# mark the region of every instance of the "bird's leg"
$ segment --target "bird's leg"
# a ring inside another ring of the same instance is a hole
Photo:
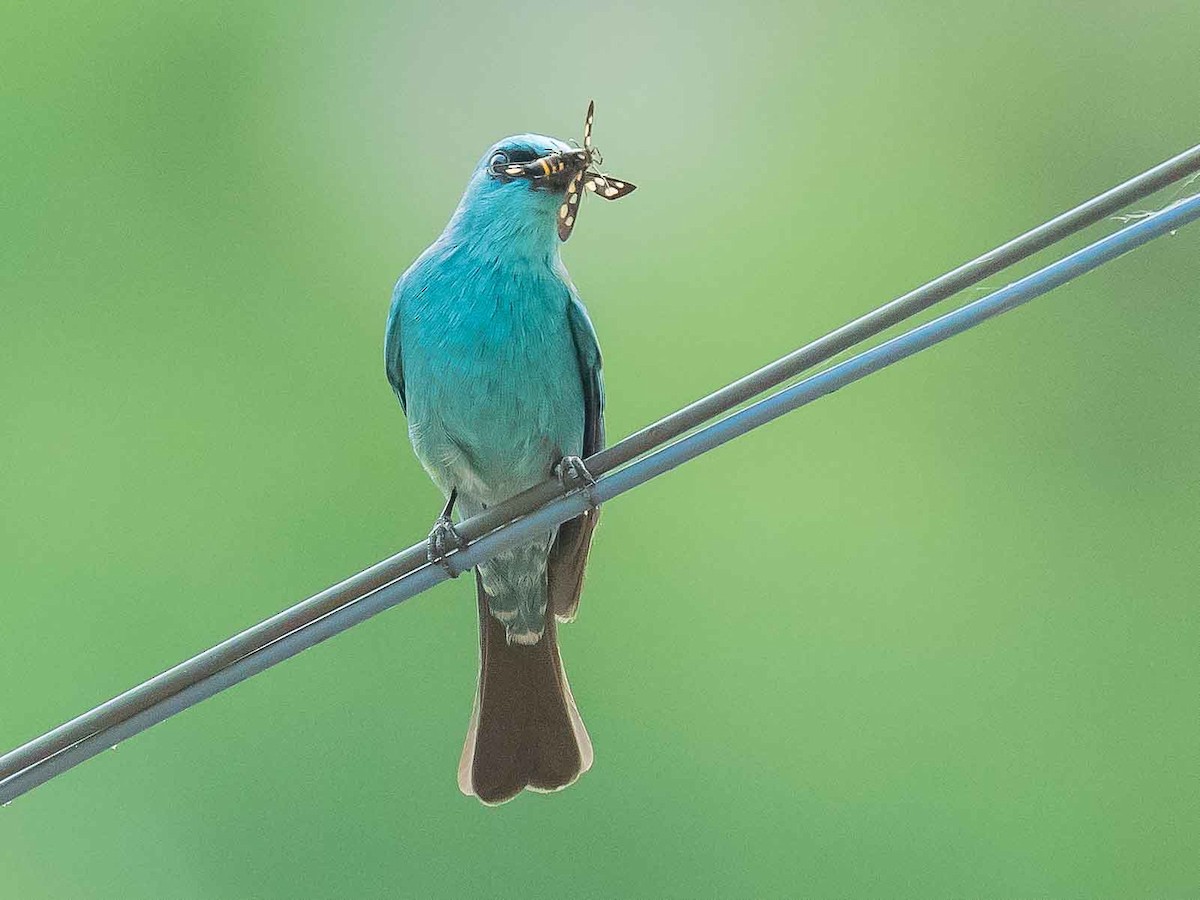
[[[589,505],[594,508],[600,505],[593,494],[597,481],[586,467],[582,459],[577,456],[564,456],[554,468],[554,473],[566,493],[580,488],[589,499]]]
[[[462,573],[453,563],[449,555],[454,551],[462,548],[467,544],[454,527],[451,517],[457,497],[457,487],[452,490],[442,513],[435,521],[427,540],[427,555],[429,562],[438,564],[453,578]]]

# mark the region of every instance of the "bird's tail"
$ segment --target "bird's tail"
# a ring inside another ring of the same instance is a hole
[[[534,645],[507,642],[505,628],[489,611],[489,597],[477,572],[477,586],[481,639],[481,669],[472,717],[459,766],[459,786],[464,794],[476,796],[487,805],[504,803],[526,787],[539,791],[552,791],[568,786],[592,765],[592,747],[569,688],[558,650],[555,617],[548,613],[543,635]]]

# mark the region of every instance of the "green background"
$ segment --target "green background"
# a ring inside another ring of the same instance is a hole
[[[564,255],[605,348],[609,434],[615,439],[1197,141],[1196,3],[859,4],[815,3],[213,4],[72,3],[8,6],[0,22],[0,635],[0,749],[7,749],[423,536],[441,503],[413,457],[381,363],[384,320],[394,279],[443,227],[478,156],[500,135],[527,130],[577,138],[589,96],[608,170],[641,186],[621,205],[592,202]],[[579,621],[564,632],[564,659],[596,748],[596,767],[569,791],[486,809],[457,793],[454,776],[476,676],[475,609],[468,579],[445,585],[143,734],[15,802],[0,814],[0,897],[11,898],[937,896],[1200,896],[1200,564],[1199,227],[1160,241],[1028,307],[775,423],[607,506]]]

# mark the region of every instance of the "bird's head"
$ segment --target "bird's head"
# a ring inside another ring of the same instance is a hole
[[[461,234],[477,240],[502,241],[517,248],[526,247],[530,250],[551,249],[556,241],[556,216],[572,177],[587,164],[569,145],[555,138],[533,134],[523,134],[505,138],[493,145],[478,162],[450,226]],[[563,167],[559,172],[547,172],[552,163]],[[535,169],[541,177],[526,174],[527,169]]]
[[[574,147],[554,138],[533,134],[516,135],[499,141],[480,159],[448,230],[460,238],[490,246],[500,241],[514,251],[554,252],[555,240],[566,241],[572,232],[583,196],[590,191],[607,200],[618,199],[633,191],[635,186],[592,170],[602,159],[590,142],[595,104],[589,104],[585,122],[583,147]]]

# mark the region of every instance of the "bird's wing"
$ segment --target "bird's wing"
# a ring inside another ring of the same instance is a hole
[[[604,391],[601,356],[595,331],[584,307],[577,297],[572,296],[568,305],[568,315],[583,387],[585,406],[585,426],[583,452],[585,458],[599,452],[604,447]]]
[[[402,276],[395,287],[386,327],[384,355],[385,368],[388,380],[398,397],[403,410],[407,413],[401,346],[401,316],[403,301],[405,280]]]
[[[548,561],[548,584],[551,609],[560,620],[573,620],[578,608],[583,578],[593,533],[600,510],[593,509],[560,526]],[[604,393],[601,356],[594,328],[582,304],[572,292],[568,305],[568,318],[574,343],[583,390],[585,415],[583,453],[585,458],[598,452],[604,445]]]

